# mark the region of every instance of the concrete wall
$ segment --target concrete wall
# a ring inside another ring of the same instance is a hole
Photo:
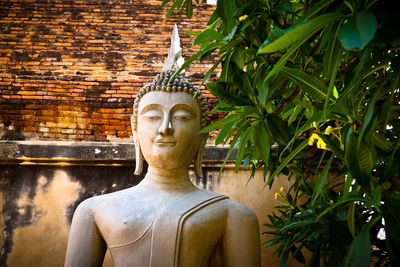
[[[129,144],[95,143],[0,141],[0,225],[4,230],[0,235],[1,254],[0,259],[0,266],[63,266],[70,224],[74,210],[81,201],[94,195],[107,193],[135,185],[143,178],[133,175],[134,159],[133,145]],[[274,198],[274,193],[278,191],[281,186],[289,186],[284,176],[278,179],[271,191],[263,188],[262,172],[256,174],[255,178],[246,185],[249,173],[242,170],[237,174],[233,172],[230,162],[219,180],[218,178],[219,166],[226,150],[209,147],[205,150],[204,178],[200,180],[193,178],[193,182],[200,188],[206,188],[227,195],[232,199],[241,202],[256,212],[259,220],[261,232],[267,231],[263,224],[266,220],[266,214],[270,213],[273,207],[278,204]],[[279,262],[272,254],[274,250],[262,248],[262,258],[263,266],[279,266]],[[106,257],[104,266],[113,266],[108,255]],[[268,239],[267,235],[262,235],[262,242]]]

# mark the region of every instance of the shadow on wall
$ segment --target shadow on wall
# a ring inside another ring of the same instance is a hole
[[[2,248],[0,259],[0,266],[63,266],[70,224],[74,210],[80,202],[89,197],[123,189],[137,184],[143,177],[133,177],[133,167],[105,167],[83,166],[58,167],[42,166],[7,166],[0,169],[1,185],[0,199],[2,207],[0,223],[4,230],[4,235],[0,236]]]

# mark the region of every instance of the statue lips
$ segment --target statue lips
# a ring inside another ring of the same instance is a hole
[[[166,139],[162,138],[158,138],[160,137],[156,138],[155,143],[159,146],[169,146],[171,147],[176,145],[177,141],[175,139],[171,139],[167,138]]]

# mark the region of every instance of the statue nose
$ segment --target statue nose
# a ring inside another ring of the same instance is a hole
[[[167,117],[169,116],[167,116],[162,123],[159,129],[159,133],[165,135],[169,135],[173,133],[173,129],[172,124],[170,118]]]

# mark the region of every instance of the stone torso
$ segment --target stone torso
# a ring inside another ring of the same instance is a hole
[[[176,218],[176,211],[174,205],[186,197],[194,195],[193,192],[179,191],[156,192],[158,194],[152,194],[151,190],[141,186],[137,186],[120,192],[90,199],[93,203],[92,216],[110,251],[115,267],[124,266],[150,266],[151,253],[157,253],[151,242],[156,242],[158,250],[166,250],[175,245],[170,242],[178,242],[177,259],[178,266],[220,266],[222,254],[221,245],[227,217],[230,200],[226,199],[200,207],[186,218],[180,231],[181,237],[176,240],[158,240],[154,233],[155,226],[160,231],[168,232],[176,224],[172,218]],[[166,255],[173,258],[173,252]],[[157,224],[156,219],[163,221]],[[168,229],[160,229],[160,226]],[[195,249],[192,244],[196,244]],[[203,194],[211,194],[206,192]]]

